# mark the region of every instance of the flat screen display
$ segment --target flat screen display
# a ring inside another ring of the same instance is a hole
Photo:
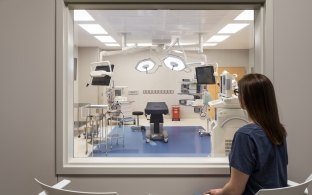
[[[202,67],[197,67],[195,68],[196,72],[197,85],[198,84],[213,84],[217,83],[215,81],[214,70],[213,66],[200,66]]]
[[[115,96],[122,96],[122,89],[115,89]]]
[[[109,86],[111,78],[111,77],[107,75],[103,77],[94,77],[93,76],[92,81],[91,85]],[[99,70],[103,70],[109,72],[110,72],[109,66],[107,65],[103,66],[96,66],[95,71]],[[113,72],[114,67],[113,63],[111,66]]]

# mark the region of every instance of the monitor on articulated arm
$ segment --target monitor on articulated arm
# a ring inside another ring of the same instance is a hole
[[[109,75],[106,73],[110,73],[110,69],[109,65],[102,65],[100,66],[96,66],[95,71],[92,72],[94,73],[99,72],[99,73],[103,72],[107,74],[108,75],[105,75],[93,76],[92,79],[91,85],[94,85],[99,86],[97,85],[104,86],[108,86],[110,85],[111,75],[111,74]],[[111,66],[111,71],[113,71],[114,67],[113,63]]]
[[[214,73],[214,69],[213,66],[200,66],[195,68],[196,72],[197,85],[198,84],[216,84]]]

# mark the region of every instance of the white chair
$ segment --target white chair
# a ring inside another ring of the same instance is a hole
[[[39,181],[39,180],[35,178],[35,180],[41,187],[44,191],[38,194],[39,195],[118,195],[118,193],[116,192],[88,192],[74,191],[62,189],[72,181],[68,180],[65,179],[58,183],[52,186],[50,186]]]
[[[288,181],[288,187],[279,188],[269,189],[263,189],[259,191],[258,192],[256,195],[301,195],[308,194],[308,192],[307,188],[310,184],[312,181],[312,174],[302,183],[297,183],[292,181]]]

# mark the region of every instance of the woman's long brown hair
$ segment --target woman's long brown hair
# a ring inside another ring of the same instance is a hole
[[[272,143],[276,145],[283,143],[287,134],[287,133],[284,127],[280,122],[277,105],[273,84],[271,82],[266,76],[259,74],[247,74],[238,82],[239,98],[240,103],[243,109],[247,110],[249,116],[251,120],[263,128],[266,134]]]

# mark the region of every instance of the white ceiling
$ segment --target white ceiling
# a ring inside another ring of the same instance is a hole
[[[120,47],[108,47],[103,43],[102,43],[79,26],[77,24],[95,23],[99,24],[121,45],[122,34],[126,34],[126,39],[127,43],[138,43],[165,42],[179,38],[180,43],[199,43],[199,34],[202,34],[205,43],[211,36],[215,34],[228,23],[249,23],[249,25],[240,31],[232,35],[226,40],[214,47],[204,47],[204,49],[248,49],[253,48],[254,42],[254,28],[253,21],[234,21],[234,18],[240,14],[243,10],[86,10],[96,20],[91,22],[75,22],[75,36],[75,41],[77,46],[86,47],[93,47],[95,46],[107,50],[117,50],[122,48]]]

